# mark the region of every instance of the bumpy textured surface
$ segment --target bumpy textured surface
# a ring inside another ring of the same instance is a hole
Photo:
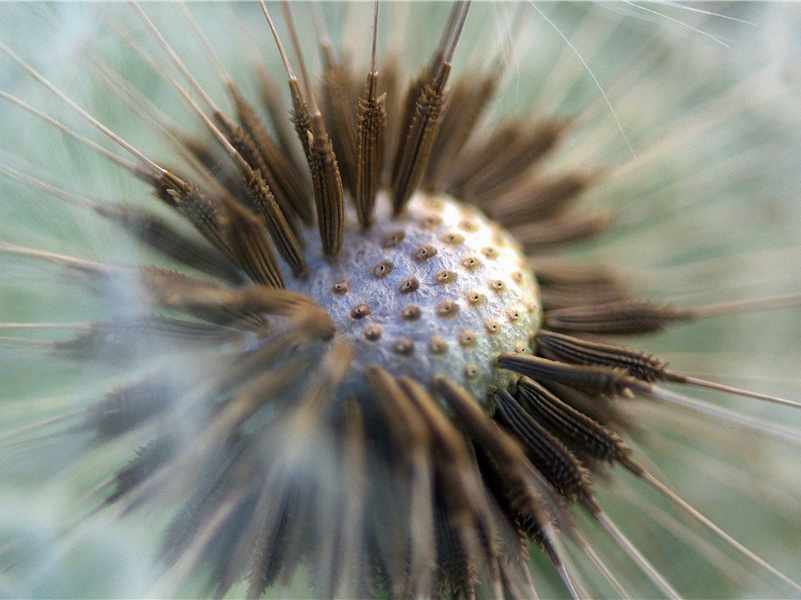
[[[472,207],[458,203],[447,195],[415,194],[403,215],[391,218],[387,199],[380,199],[374,227],[364,232],[353,219],[348,226],[342,253],[334,259],[324,258],[318,237],[309,236],[313,241],[307,252],[311,273],[305,280],[291,279],[288,288],[306,294],[327,310],[337,323],[338,334],[353,344],[355,360],[349,384],[340,389],[367,397],[362,371],[368,364],[376,364],[395,374],[411,376],[428,383],[436,374],[446,374],[470,390],[485,407],[490,386],[506,387],[514,377],[510,372],[493,367],[496,354],[512,351],[531,353],[530,338],[539,326],[541,312],[537,286],[517,244],[511,236]]]

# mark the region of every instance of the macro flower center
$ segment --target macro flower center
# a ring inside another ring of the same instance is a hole
[[[328,311],[336,323],[338,332],[354,349],[354,367],[340,390],[346,395],[366,395],[368,390],[361,374],[367,365],[376,364],[398,377],[406,375],[428,383],[436,374],[446,374],[468,389],[487,407],[490,387],[507,387],[514,374],[495,367],[495,357],[503,351],[531,352],[530,339],[539,327],[541,310],[537,285],[514,238],[478,211],[443,194],[433,195],[416,193],[400,216],[392,217],[387,199],[379,196],[373,227],[364,231],[353,218],[346,227],[342,252],[334,259],[325,257],[316,235],[307,252],[311,274],[305,279],[292,279],[286,287],[309,296]]]

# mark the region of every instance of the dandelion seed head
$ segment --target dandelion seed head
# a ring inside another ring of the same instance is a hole
[[[291,597],[639,597],[738,593],[786,596],[801,593],[791,551],[797,544],[797,412],[749,389],[797,397],[797,275],[788,267],[797,257],[798,128],[769,70],[738,80],[718,39],[737,50],[736,21],[673,5],[475,4],[459,39],[465,5],[380,3],[374,40],[372,5],[289,7],[295,21],[269,6],[296,74],[310,73],[293,100],[258,5],[103,7],[107,28],[90,6],[16,8],[31,23],[66,32],[48,55],[37,35],[17,41],[4,22],[0,35],[21,56],[0,79],[1,92],[33,104],[64,127],[15,105],[0,118],[8,150],[0,154],[4,200],[0,205],[0,371],[5,383],[0,411],[0,472],[19,489],[0,488],[0,595],[260,596],[277,590]],[[42,86],[21,63],[29,63],[120,138],[105,135]],[[128,163],[109,158],[64,129],[88,136]],[[724,301],[762,296],[741,314]],[[303,103],[320,108],[320,119],[304,126]],[[730,13],[744,18],[764,11],[746,7]],[[115,571],[87,582],[85,572]],[[169,58],[168,44],[190,72]]]

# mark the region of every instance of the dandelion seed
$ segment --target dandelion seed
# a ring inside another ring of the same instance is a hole
[[[726,19],[665,3],[660,10],[570,5],[537,7],[344,4],[344,17],[328,6],[275,9],[261,5],[14,6],[9,21],[54,35],[76,16],[97,22],[87,43],[45,54],[4,25],[0,49],[3,112],[0,364],[5,389],[0,407],[0,593],[11,596],[160,595],[261,596],[276,587],[289,596],[362,597],[801,595],[796,553],[799,517],[798,314],[801,281],[787,264],[800,256],[797,198],[801,127],[772,72],[735,69],[704,46],[750,16],[737,13]],[[482,23],[516,21],[499,41]],[[781,374],[770,349],[781,349]]]

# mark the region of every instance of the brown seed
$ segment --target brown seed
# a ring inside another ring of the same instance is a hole
[[[440,284],[447,284],[455,282],[457,278],[456,274],[453,271],[443,270],[436,275],[436,282]]]
[[[510,321],[514,322],[518,320],[520,316],[520,311],[517,309],[510,309],[507,311],[507,315]]]
[[[476,338],[475,334],[471,331],[463,331],[459,336],[459,342],[461,346],[467,348],[471,347],[475,344]]]
[[[460,244],[464,242],[464,236],[458,233],[447,233],[442,239],[443,242],[450,245],[456,245]]]
[[[371,312],[370,308],[364,302],[352,309],[350,314],[353,319],[361,319],[369,315]]]
[[[495,248],[491,247],[484,247],[481,251],[484,256],[488,259],[493,260],[498,257],[498,252]]]
[[[322,242],[324,254],[328,256],[336,256],[340,251],[344,237],[345,205],[341,177],[333,146],[323,124],[323,120],[319,113],[311,116],[312,135],[308,135],[309,142],[308,163],[312,179],[318,223],[318,228]]]
[[[364,336],[366,340],[371,341],[376,341],[380,339],[382,335],[382,330],[380,326],[374,324],[368,326],[364,331]]]
[[[387,123],[384,96],[377,97],[377,84],[378,74],[371,70],[365,92],[358,100],[357,105],[356,135],[355,182],[354,198],[360,223],[363,229],[369,228],[373,215],[382,169],[386,138],[386,127]],[[338,91],[349,88],[351,83],[345,75],[342,86],[338,86]],[[347,98],[347,93],[337,95],[337,99]],[[335,72],[346,71],[335,68]],[[346,100],[339,107],[347,104]],[[343,110],[338,110],[341,116]]]
[[[419,307],[412,305],[406,307],[401,311],[401,315],[404,320],[409,321],[415,321],[419,319],[421,315]]]
[[[336,283],[332,286],[331,291],[334,295],[340,296],[346,294],[349,290],[349,283],[347,280],[343,280]]]
[[[472,257],[467,257],[463,259],[461,263],[463,267],[469,270],[475,270],[481,266],[481,262],[476,258],[471,256]]]
[[[394,347],[396,353],[402,356],[410,356],[414,351],[414,346],[412,341],[406,338],[400,338],[396,343]]]
[[[429,245],[421,246],[415,249],[414,253],[414,257],[418,260],[425,261],[431,258],[437,254],[437,250],[433,247]]]
[[[511,273],[511,278],[515,283],[520,284],[523,280],[523,276],[522,272],[518,271]]]
[[[419,288],[419,281],[415,278],[411,278],[405,280],[400,284],[399,289],[402,294],[408,294],[415,291]]]
[[[479,370],[477,366],[473,364],[467,364],[464,369],[464,374],[465,378],[470,379],[474,379],[478,374]]]
[[[494,320],[490,319],[485,322],[484,327],[489,334],[494,334],[498,332],[500,328],[500,324]]]
[[[283,274],[274,252],[269,242],[264,225],[253,212],[230,199],[226,199],[223,204],[225,218],[222,222],[223,246],[229,248],[232,257],[254,282],[275,288],[283,288],[285,284]],[[182,211],[192,203],[192,210],[199,206],[198,216],[208,223],[211,219],[219,218],[219,213],[216,209],[202,204],[209,200],[195,188],[190,188],[185,195],[186,201],[182,203]],[[197,199],[196,206],[192,199]]]
[[[442,317],[446,317],[449,318],[455,316],[458,312],[458,305],[451,301],[442,301],[437,307],[437,314]]]
[[[393,267],[392,263],[385,261],[374,266],[372,270],[374,276],[380,279],[385,277],[392,271]]]
[[[401,131],[406,133],[397,148],[396,157],[392,170],[393,212],[396,216],[401,213],[412,194],[419,185],[428,166],[432,151],[439,129],[445,102],[445,86],[450,69],[442,63],[427,74],[423,74],[412,83],[403,103],[406,110],[401,115]]]
[[[254,204],[255,212],[266,229],[282,257],[291,267],[295,275],[299,276],[308,271],[300,244],[292,228],[287,221],[269,186],[261,176],[262,171],[259,167],[254,171],[247,163],[242,157],[240,165],[247,190]],[[252,149],[252,155],[258,154],[253,144],[253,139],[240,129],[236,131],[247,137],[248,147]],[[241,151],[245,151],[244,147],[234,144]],[[231,208],[226,206],[227,211]]]
[[[430,339],[429,346],[429,350],[432,355],[444,355],[447,351],[447,342],[441,338],[436,336]]]

